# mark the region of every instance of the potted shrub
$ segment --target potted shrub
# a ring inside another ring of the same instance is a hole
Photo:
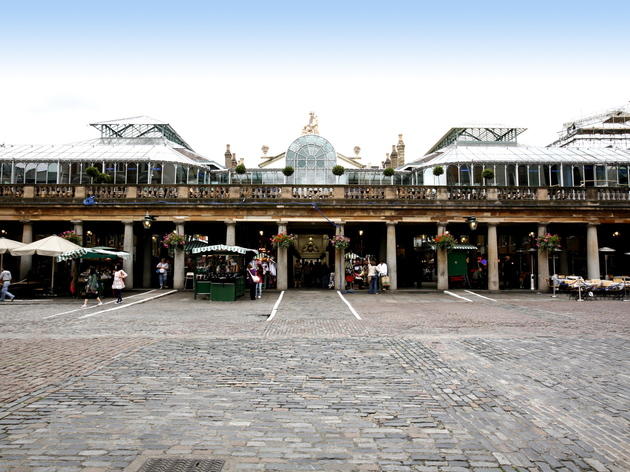
[[[239,164],[234,169],[237,174],[241,175],[245,174],[247,170],[245,165],[243,164]]]
[[[484,185],[487,185],[489,180],[493,180],[494,178],[494,170],[492,169],[487,168],[482,171],[482,176],[484,183]]]
[[[287,177],[291,176],[294,172],[294,168],[291,166],[286,166],[282,171],[283,174]]]
[[[395,173],[395,171],[393,168],[389,167],[383,170],[383,175],[386,177],[390,177],[390,180],[393,185],[393,177]]]
[[[435,177],[436,184],[437,184],[438,177],[444,174],[444,168],[441,166],[435,166],[433,169],[433,174]]]
[[[332,173],[337,177],[337,184],[339,181],[339,177],[345,173],[345,169],[343,166],[339,165],[335,165],[332,169]]]
[[[288,248],[294,245],[297,239],[296,235],[284,233],[279,233],[274,236],[270,239],[275,248],[276,247],[284,248]]]

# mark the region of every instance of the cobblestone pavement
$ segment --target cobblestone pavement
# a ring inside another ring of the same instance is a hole
[[[207,457],[226,460],[224,471],[253,470],[398,471],[630,471],[629,355],[630,303],[614,301],[578,302],[528,294],[477,295],[456,291],[471,302],[434,292],[344,295],[363,319],[357,319],[335,291],[287,291],[272,322],[267,320],[279,293],[266,292],[261,300],[219,303],[193,299],[189,292],[152,299],[159,291],[139,295],[119,309],[110,304],[81,311],[73,301],[0,305],[0,471],[132,471],[148,456]]]

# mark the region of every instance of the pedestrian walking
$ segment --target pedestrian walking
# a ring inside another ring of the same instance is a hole
[[[10,297],[10,301],[14,301],[15,297],[13,294],[8,291],[12,279],[12,275],[10,271],[4,268],[0,268],[0,279],[2,286],[0,293],[0,301],[4,302],[6,297]]]
[[[156,267],[156,271],[158,275],[159,285],[159,289],[163,289],[166,284],[168,273],[170,267],[168,262],[163,257]]]
[[[257,285],[261,280],[258,274],[254,264],[250,262],[246,270],[246,281],[249,288],[250,296],[251,300],[255,300],[257,298],[256,294],[257,290]]]
[[[101,286],[100,276],[97,272],[94,267],[91,267],[87,279],[86,283],[84,303],[83,302],[82,308],[86,308],[88,305],[88,299],[96,299],[98,303],[97,302],[97,306],[101,305],[103,304],[101,298],[100,299],[102,284]]]
[[[367,269],[368,275],[369,287],[368,294],[378,294],[378,276],[376,268],[372,260],[369,260]]]
[[[112,290],[115,297],[117,297],[116,304],[122,303],[122,291],[125,287],[124,279],[129,275],[117,264],[113,277]]]

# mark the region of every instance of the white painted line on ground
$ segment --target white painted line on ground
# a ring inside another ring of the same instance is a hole
[[[348,307],[352,313],[358,320],[363,320],[352,306],[345,298],[341,293],[340,291],[337,291],[338,294],[344,302]]]
[[[88,314],[80,317],[77,319],[83,319],[91,317],[100,314],[117,310],[129,307],[138,304],[153,300],[177,292],[177,290],[170,290],[170,291],[158,294],[152,297],[146,298],[136,301],[132,303],[124,304],[120,304],[115,307],[93,313]]]
[[[285,292],[286,291],[282,291],[279,296],[276,302],[273,307],[270,315],[267,320],[267,321],[271,321],[275,316],[277,312],[277,310],[280,304],[282,299]]]
[[[444,293],[451,296],[461,299],[462,299],[468,302],[472,302],[473,301],[465,297],[461,296],[449,291],[445,290],[444,289]]]
[[[497,301],[497,300],[484,296],[474,292],[468,290],[464,290],[465,292],[470,294],[475,295],[481,298],[495,302]]]
[[[79,308],[68,311],[47,316],[43,318],[44,320],[67,314],[70,314],[76,312],[88,310],[98,307],[100,305],[92,305],[85,308]],[[126,297],[127,299],[136,297],[141,295],[145,295],[153,292],[158,289],[154,289],[149,291],[140,293],[139,294],[131,295]],[[103,303],[103,305],[107,305],[115,302],[115,299],[107,302]]]

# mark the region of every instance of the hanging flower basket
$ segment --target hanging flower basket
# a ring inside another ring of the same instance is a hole
[[[536,245],[539,250],[544,251],[552,251],[561,249],[560,240],[560,236],[556,234],[550,234],[548,233],[543,236],[536,238]]]
[[[296,235],[284,233],[279,233],[270,238],[274,247],[287,248],[292,247],[295,243],[297,239]]]
[[[434,244],[437,249],[446,249],[447,251],[451,249],[455,246],[456,242],[455,238],[449,233],[445,233],[434,238]]]
[[[171,249],[184,249],[185,243],[185,237],[177,233],[172,232],[163,236],[161,243],[162,243],[163,247]]]
[[[59,234],[60,237],[80,246],[82,242],[82,238],[75,232],[71,230],[67,231],[65,231]]]
[[[346,249],[349,247],[350,243],[350,238],[343,235],[336,235],[330,240],[332,245],[337,249]]]

